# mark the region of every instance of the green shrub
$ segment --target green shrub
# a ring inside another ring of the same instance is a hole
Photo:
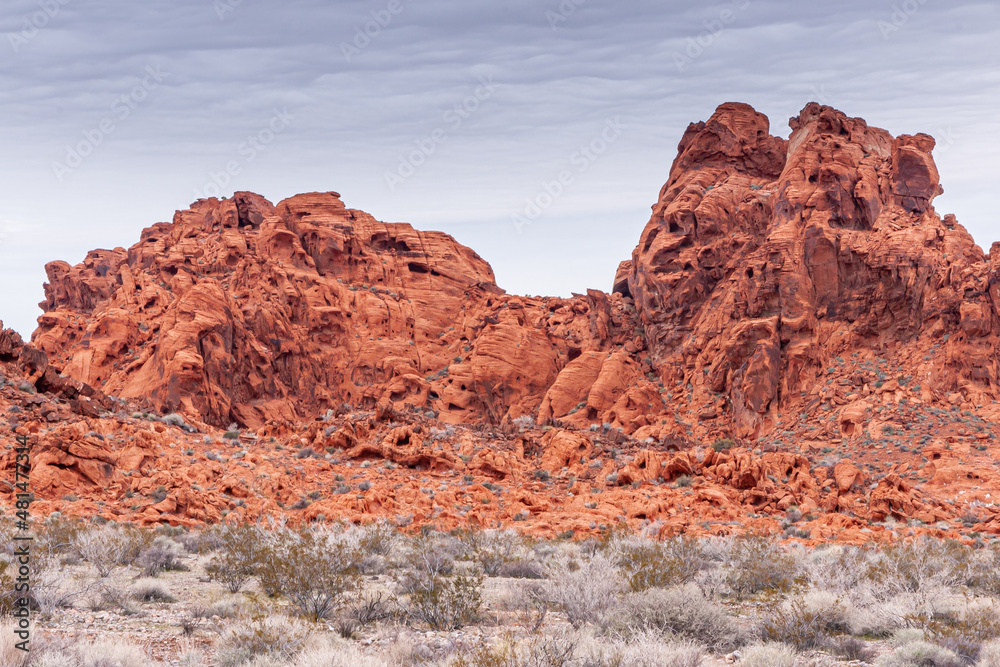
[[[415,576],[405,579],[401,589],[407,594],[409,603],[405,611],[410,618],[426,625],[433,630],[455,630],[478,621],[481,614],[483,578],[481,574],[438,576]]]
[[[281,532],[258,561],[257,570],[263,588],[272,590],[288,598],[300,614],[312,621],[326,618],[339,604],[345,595],[358,589],[361,582],[360,563],[361,551],[342,536],[337,536],[324,532],[304,532],[297,535],[290,532]]]
[[[719,438],[713,443],[712,448],[717,452],[725,451],[730,449],[735,446],[735,442],[730,438]]]
[[[232,593],[238,593],[258,571],[269,553],[270,541],[263,530],[248,524],[243,524],[236,526],[223,526],[216,533],[217,551],[205,568],[207,574],[210,579],[217,581],[224,586]]]

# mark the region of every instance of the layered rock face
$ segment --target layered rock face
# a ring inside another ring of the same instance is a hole
[[[707,123],[691,124],[680,143],[679,154],[631,260],[620,268],[615,290],[634,298],[645,328],[654,367],[667,384],[687,386],[691,401],[730,415],[738,436],[755,437],[771,432],[787,412],[833,398],[835,406],[870,395],[887,378],[863,369],[856,360],[889,351],[900,364],[898,378],[906,377],[915,398],[930,403],[961,391],[960,403],[982,405],[997,399],[998,359],[995,344],[1000,328],[1000,250],[986,256],[951,215],[940,219],[931,203],[942,190],[931,154],[935,140],[924,134],[896,137],[831,108],[812,103],[790,122],[792,133],[788,142],[769,135],[768,119],[745,104],[723,104]]]
[[[387,402],[439,411],[443,420],[457,422],[497,421],[535,412],[560,371],[582,354],[588,361],[614,344],[625,313],[618,298],[617,315],[608,296],[598,292],[572,299],[511,298],[496,286],[491,268],[477,254],[443,233],[418,231],[406,224],[387,224],[345,206],[336,192],[299,195],[274,206],[258,195],[239,192],[229,200],[201,200],[173,220],[144,229],[140,242],[128,250],[94,251],[78,266],[56,261],[47,266],[46,300],[33,343],[59,361],[68,375],[118,396],[147,399],[160,412],[180,412],[217,424],[261,425],[270,421],[309,418],[345,403],[361,408]],[[596,358],[586,379],[592,385],[603,364]],[[614,387],[603,400],[613,402]]]

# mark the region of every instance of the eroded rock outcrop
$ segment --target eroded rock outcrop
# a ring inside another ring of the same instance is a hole
[[[274,205],[252,192],[203,201],[144,231],[132,249],[95,250],[80,264],[50,263],[43,311],[31,346],[1,330],[0,437],[30,432],[37,446],[34,475],[44,510],[171,524],[281,514],[293,521],[391,519],[405,526],[515,525],[536,535],[597,534],[615,526],[723,534],[749,527],[859,543],[913,533],[903,519],[920,520],[915,532],[1000,534],[995,443],[999,430],[1000,243],[986,255],[952,216],[938,217],[932,203],[941,190],[929,135],[895,136],[828,107],[810,103],[790,123],[790,139],[771,136],[768,119],[744,104],[723,104],[708,121],[691,125],[633,256],[618,267],[610,295],[593,289],[568,299],[510,296],[498,287],[487,262],[445,234],[384,222],[345,206],[337,193],[305,193]],[[236,441],[220,434],[232,421],[240,428]],[[0,454],[0,468],[13,469],[10,450]]]
[[[382,400],[435,410],[448,422],[494,422],[536,412],[543,398],[570,361],[584,352],[605,356],[618,338],[626,320],[621,301],[597,292],[571,299],[511,298],[496,286],[491,268],[477,254],[443,233],[418,231],[405,224],[384,223],[345,206],[336,192],[299,195],[275,205],[252,193],[238,193],[228,200],[202,200],[173,219],[144,230],[139,243],[128,250],[96,251],[74,268],[63,262],[49,263],[44,311],[33,341],[61,364],[65,374],[119,396],[143,399],[160,412],[180,412],[222,425],[234,422],[257,427],[273,420],[309,418],[345,403],[368,408]],[[613,407],[605,399],[599,417]]]
[[[721,395],[739,436],[755,437],[772,432],[784,414],[822,392],[836,359],[861,351],[892,349],[911,377],[920,377],[926,401],[961,390],[965,401],[980,404],[997,399],[998,359],[992,338],[1000,331],[996,296],[997,274],[996,252],[987,257],[952,216],[938,217],[931,203],[942,190],[931,154],[935,140],[926,135],[896,137],[826,106],[810,104],[792,121],[789,141],[770,136],[767,119],[745,104],[724,104],[707,123],[691,124],[679,145],[679,155],[632,258],[626,286],[616,277],[616,290],[635,297],[656,372],[669,384],[691,385],[693,402],[708,402]],[[862,381],[854,388],[870,396]]]

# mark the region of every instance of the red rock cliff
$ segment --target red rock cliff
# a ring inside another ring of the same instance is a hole
[[[723,104],[707,123],[691,124],[681,141],[678,157],[617,290],[634,297],[646,331],[654,367],[667,383],[688,385],[695,403],[715,403],[732,414],[739,435],[755,436],[772,430],[785,410],[825,393],[836,363],[845,364],[844,355],[891,349],[924,402],[961,390],[964,401],[977,405],[997,398],[998,358],[995,346],[1000,305],[999,254],[987,257],[951,215],[941,220],[931,203],[942,190],[931,154],[935,140],[924,134],[897,137],[826,106],[811,103],[792,121],[789,141],[770,136],[767,118],[745,104]],[[857,375],[839,397],[871,391],[868,374]]]

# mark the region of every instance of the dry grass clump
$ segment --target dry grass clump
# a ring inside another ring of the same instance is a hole
[[[132,586],[131,597],[136,600],[141,602],[172,603],[177,601],[177,598],[170,594],[166,587],[162,582],[152,578],[146,578],[135,581]]]
[[[979,657],[976,663],[976,667],[1000,667],[1000,640],[992,640],[984,643],[981,647]]]
[[[969,663],[963,660],[955,653],[945,648],[922,639],[922,633],[917,631],[897,633],[895,640],[895,648],[879,657],[874,663],[880,667],[961,667]]]
[[[14,633],[14,626],[10,624],[0,624],[0,665],[7,667],[149,667],[154,664],[148,654],[140,647],[119,638],[109,638],[86,641],[47,640],[40,637],[36,629],[32,630],[31,650],[27,653],[16,648],[17,639]]]
[[[225,629],[217,641],[215,660],[219,667],[242,667],[260,659],[272,660],[281,665],[291,664],[303,649],[310,634],[307,627],[294,619],[278,614],[259,615],[233,624]]]
[[[707,656],[704,647],[693,643],[669,641],[659,637],[640,635],[627,642],[619,641],[608,642],[583,633],[573,632],[523,639],[508,634],[495,643],[482,645],[470,653],[459,655],[448,663],[448,667],[659,667],[667,665],[674,667],[701,667]]]
[[[652,589],[626,595],[610,612],[603,629],[612,635],[626,638],[643,635],[664,637],[682,640],[698,641],[717,652],[728,653],[747,642],[746,632],[736,624],[723,608],[706,599],[698,587],[693,584],[667,589]]]
[[[750,647],[745,651],[739,663],[740,667],[797,667],[798,653],[791,647],[785,644],[776,642],[771,642]]]

